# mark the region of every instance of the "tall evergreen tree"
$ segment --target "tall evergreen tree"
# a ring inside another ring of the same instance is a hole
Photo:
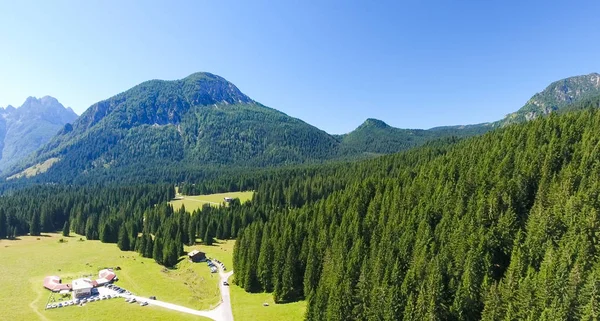
[[[0,239],[8,238],[8,230],[9,228],[6,214],[4,210],[5,209],[0,208]]]
[[[129,234],[125,225],[123,225],[119,231],[119,236],[117,246],[123,251],[129,251],[130,249],[130,245]]]
[[[39,236],[41,233],[41,222],[40,215],[39,211],[34,211],[31,219],[29,231],[31,236]]]
[[[70,221],[68,220],[66,220],[63,226],[62,233],[63,236],[68,237],[70,234]]]

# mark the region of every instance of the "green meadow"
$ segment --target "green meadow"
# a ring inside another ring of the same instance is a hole
[[[134,304],[128,304],[120,299],[107,300],[89,303],[82,307],[71,306],[58,309],[44,310],[45,306],[50,294],[42,285],[44,277],[50,275],[60,276],[64,283],[88,273],[96,276],[99,269],[105,267],[120,267],[121,271],[116,271],[119,278],[118,285],[140,296],[156,296],[160,300],[197,309],[209,309],[219,303],[218,276],[211,274],[205,264],[191,264],[186,259],[179,263],[178,269],[168,270],[157,264],[153,260],[140,257],[136,252],[121,252],[115,244],[105,244],[98,241],[79,241],[79,236],[65,238],[66,243],[59,243],[60,234],[50,234],[39,237],[22,236],[19,240],[0,240],[1,267],[0,320],[116,320],[125,315],[131,320],[202,320],[202,318],[156,307],[144,307]]]
[[[85,306],[70,306],[58,309],[44,310],[50,294],[42,285],[45,276],[54,275],[60,276],[65,283],[82,276],[91,274],[96,277],[98,270],[105,267],[119,267],[117,284],[137,295],[146,297],[155,296],[160,300],[200,310],[211,309],[219,303],[218,274],[211,274],[205,263],[191,263],[183,258],[175,269],[166,269],[150,259],[140,257],[136,252],[121,252],[115,244],[107,244],[96,241],[88,241],[79,236],[63,237],[59,234],[47,234],[41,237],[22,236],[17,240],[0,240],[0,257],[2,261],[0,277],[2,287],[0,293],[0,320],[42,320],[46,321],[83,320],[114,321],[126,316],[130,320],[209,320],[203,318],[152,306],[141,307],[137,304],[129,304],[120,299],[105,300],[86,304]],[[271,294],[263,293],[253,294],[247,293],[231,282],[231,301],[235,320],[269,320],[302,321],[306,305],[305,301],[288,304],[274,304]],[[206,253],[207,257],[220,259],[229,271],[232,267],[232,255],[235,241],[218,240],[212,246],[198,245],[186,247],[186,251],[197,249]],[[58,242],[61,238],[67,242]]]
[[[175,210],[179,210],[183,204],[187,211],[191,212],[202,207],[203,205],[208,204],[212,206],[222,206],[225,197],[235,198],[239,198],[242,203],[252,199],[254,191],[247,191],[245,192],[233,192],[202,195],[187,196],[185,195],[178,195],[176,199],[175,199],[170,202]]]

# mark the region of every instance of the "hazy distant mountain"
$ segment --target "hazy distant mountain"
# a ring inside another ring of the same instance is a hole
[[[600,95],[600,74],[596,73],[590,73],[592,74],[571,77],[557,81],[552,83],[541,92],[536,94],[519,110],[506,116],[506,117],[498,123],[502,126],[534,119],[540,116],[546,115],[554,111],[559,111],[572,104],[592,97]]]
[[[39,99],[34,97],[29,97],[20,108],[16,108],[9,106],[0,110],[0,170],[3,170],[14,164],[46,143],[66,124],[72,122],[77,118],[77,114],[70,108],[66,108],[54,98],[49,96],[46,96]]]

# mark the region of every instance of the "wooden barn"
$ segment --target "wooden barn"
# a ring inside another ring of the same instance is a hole
[[[202,262],[206,260],[206,256],[205,253],[197,250],[194,250],[190,252],[189,251],[188,256],[190,261],[193,262]]]

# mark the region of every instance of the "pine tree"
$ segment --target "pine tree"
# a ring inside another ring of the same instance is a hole
[[[129,234],[125,225],[122,225],[122,226],[119,232],[119,236],[117,246],[123,251],[129,251],[130,249],[130,245]]]
[[[153,257],[153,243],[154,243],[151,236],[149,234],[145,234],[142,236],[146,239],[145,244],[143,255],[144,257],[151,258]]]
[[[163,256],[163,244],[161,239],[157,235],[154,240],[153,249],[153,254],[152,256],[157,263],[162,264],[164,263]]]
[[[30,235],[33,236],[39,236],[41,233],[41,222],[40,215],[39,211],[34,211],[34,212],[31,219],[30,226]]]
[[[196,222],[194,218],[193,217],[189,220],[188,225],[188,233],[189,241],[188,245],[194,245],[196,241]]]
[[[211,234],[210,235],[210,230],[211,229],[207,228],[205,233],[204,236],[203,241],[205,245],[212,245],[213,243],[213,238]]]
[[[66,220],[63,227],[62,234],[63,236],[68,237],[70,234],[70,221],[68,220]]]
[[[8,238],[8,226],[7,217],[5,213],[4,209],[0,208],[0,239]]]

